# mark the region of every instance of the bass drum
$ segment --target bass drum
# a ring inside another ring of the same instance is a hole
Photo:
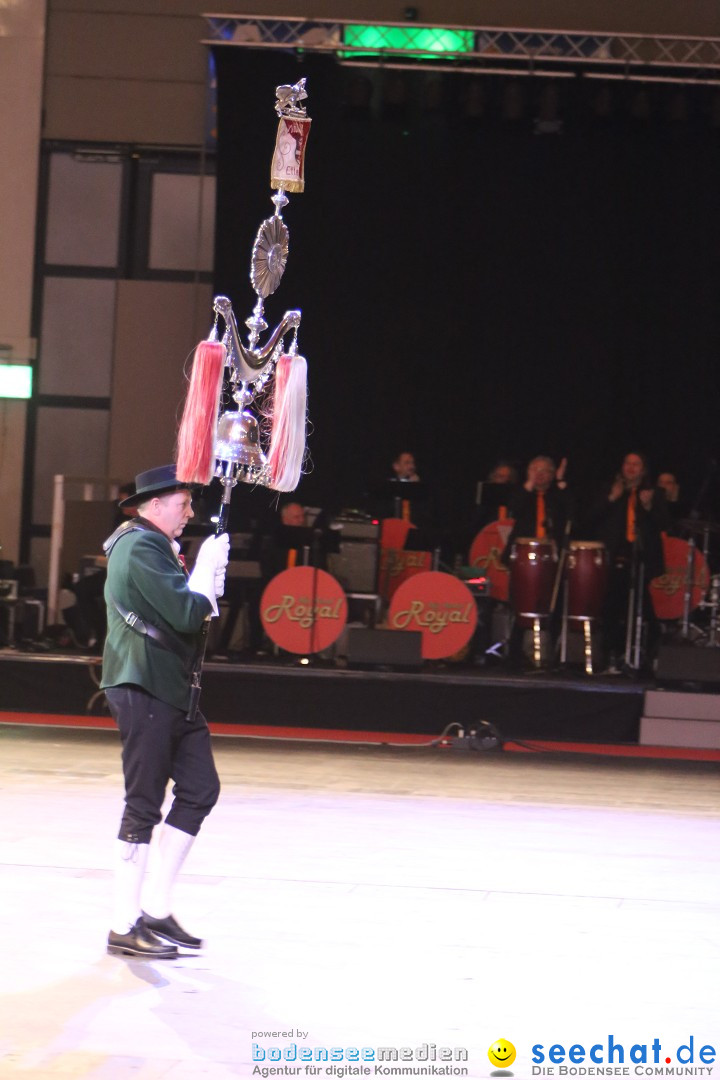
[[[566,567],[567,597],[567,616],[571,619],[595,619],[601,617],[608,586],[609,568],[608,554],[604,544],[599,542],[578,540],[569,542]]]
[[[507,602],[509,597],[510,581],[510,570],[502,563],[502,555],[515,522],[510,518],[489,523],[478,533],[472,543],[469,554],[469,564],[484,573],[490,581],[490,596],[496,600]]]
[[[432,660],[454,656],[470,642],[477,624],[477,609],[474,597],[465,584],[450,574],[433,571],[416,575],[403,583],[394,594],[388,612],[387,624],[390,630],[420,632],[422,659]]]
[[[665,574],[650,580],[649,591],[656,618],[666,621],[682,619],[684,611],[684,600],[688,570],[690,546],[687,541],[663,534],[663,546],[665,569]],[[708,565],[703,553],[696,548],[693,555],[690,610],[696,609],[706,595],[710,578]]]
[[[510,554],[510,591],[511,603],[515,613],[517,626],[532,626],[535,619],[549,617],[558,559],[557,549],[554,541],[548,538],[515,538]]]

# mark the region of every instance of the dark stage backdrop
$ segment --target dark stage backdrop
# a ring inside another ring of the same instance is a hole
[[[678,471],[687,497],[693,494],[718,447],[720,328],[720,126],[715,90],[594,83],[578,79],[549,83],[462,75],[349,69],[327,57],[282,55],[224,47],[215,51],[219,82],[218,209],[215,286],[232,297],[240,323],[255,303],[248,279],[250,253],[258,223],[272,212],[268,179],[275,134],[274,87],[307,76],[312,127],[306,161],[306,193],[292,196],[284,215],[291,235],[289,266],[277,294],[265,304],[271,326],[290,307],[302,307],[301,348],[309,361],[312,474],[301,481],[300,497],[322,505],[358,505],[371,482],[388,475],[397,449],[414,450],[421,475],[434,488],[440,513],[466,515],[476,486],[498,456],[524,463],[537,452],[569,457],[571,482],[586,492],[612,477],[627,449],[646,449],[655,468]],[[560,93],[556,114],[551,96]]]

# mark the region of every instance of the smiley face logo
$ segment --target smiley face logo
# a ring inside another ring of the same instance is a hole
[[[516,1050],[513,1044],[505,1039],[497,1039],[490,1047],[488,1051],[488,1056],[491,1064],[500,1068],[508,1068],[514,1061],[516,1057]]]

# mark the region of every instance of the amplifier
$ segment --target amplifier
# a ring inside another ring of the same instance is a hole
[[[339,552],[329,554],[327,558],[327,570],[338,580],[346,592],[372,594],[376,593],[377,569],[377,545],[352,541],[350,542],[341,542]]]
[[[659,648],[656,669],[656,678],[659,683],[688,682],[707,684],[720,684],[720,648],[707,647],[684,644],[664,645]]]
[[[384,630],[347,627],[347,659],[349,665],[372,665],[416,668],[422,666],[422,633],[414,631]]]
[[[340,515],[329,525],[340,541],[338,551],[328,556],[327,565],[328,571],[338,579],[346,592],[372,594],[376,592],[377,580],[378,546],[380,531],[380,523],[368,517]]]
[[[367,518],[345,518],[341,516],[332,520],[331,529],[339,533],[342,541],[355,541],[374,542],[379,539],[380,531],[380,522]]]
[[[259,580],[262,576],[261,566],[258,560],[237,560],[231,559],[227,566],[227,576],[228,580],[238,579],[239,580]]]
[[[43,636],[45,624],[45,604],[38,599],[22,598],[18,602],[19,611],[18,616],[20,623],[20,636],[22,641],[37,641]]]
[[[37,641],[43,636],[44,628],[45,606],[40,600],[22,598],[18,600],[0,600],[0,645],[13,647],[23,642]]]
[[[5,647],[14,647],[16,644],[16,602],[12,601],[0,600],[0,646]]]

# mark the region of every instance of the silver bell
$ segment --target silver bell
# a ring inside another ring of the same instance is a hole
[[[251,475],[258,477],[266,472],[267,464],[266,458],[261,449],[259,427],[257,420],[250,411],[226,411],[219,418],[216,438],[215,457],[221,462],[239,466]]]

